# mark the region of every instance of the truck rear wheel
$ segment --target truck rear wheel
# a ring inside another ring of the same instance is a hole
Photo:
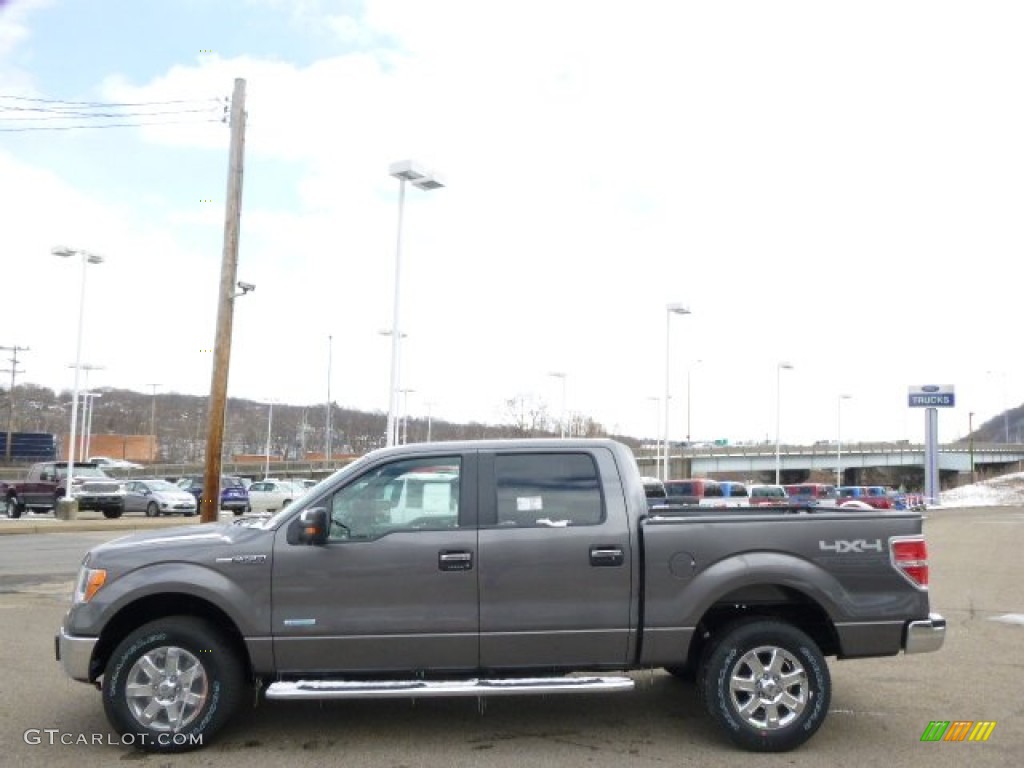
[[[103,703],[108,720],[121,735],[132,737],[134,745],[143,751],[166,753],[187,751],[201,747],[227,723],[240,701],[244,682],[243,667],[231,643],[207,622],[190,616],[176,616],[154,621],[142,626],[124,638],[108,660],[103,679]]]
[[[806,742],[818,729],[827,715],[831,694],[830,674],[824,657],[812,639],[794,626],[775,620],[745,620],[726,628],[705,654],[698,675],[698,684],[708,712],[734,744],[751,751],[778,752],[791,750]]]

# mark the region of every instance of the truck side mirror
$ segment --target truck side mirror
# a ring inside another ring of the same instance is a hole
[[[322,546],[326,544],[328,537],[328,528],[329,520],[326,508],[318,507],[302,511],[293,524],[295,535],[294,543],[303,545],[316,546]]]

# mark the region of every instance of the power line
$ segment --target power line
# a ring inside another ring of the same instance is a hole
[[[211,123],[220,123],[224,121],[219,119],[172,121],[142,122],[121,123],[87,124],[64,126],[31,126],[12,128],[0,127],[0,132],[16,132],[88,129],[158,126],[167,125],[197,125]]]
[[[190,99],[132,102],[75,101],[16,96],[0,95],[0,132],[63,131],[87,128],[111,128],[213,123],[226,121],[228,100],[224,98]],[[199,115],[205,113],[211,116],[205,120],[154,120],[150,118],[166,116]],[[38,125],[45,121],[75,121],[59,125]],[[217,107],[222,107],[224,114],[217,115]]]
[[[41,120],[66,119],[70,117],[105,118],[142,117],[165,115],[175,115],[195,113],[211,113],[211,107],[206,107],[199,109],[186,109],[143,112],[90,112],[16,108],[0,106],[0,115],[7,112],[30,113],[34,114],[21,114],[9,117],[0,117],[4,120]]]
[[[224,97],[199,99],[154,101],[148,102],[125,102],[121,103],[113,102],[77,101],[47,99],[41,98],[14,96],[0,95],[0,100],[5,99],[19,101],[60,105],[79,106],[87,106],[101,108],[151,106],[162,106],[166,105],[211,102],[223,103],[227,101]]]

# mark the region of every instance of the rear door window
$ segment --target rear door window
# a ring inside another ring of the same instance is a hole
[[[554,454],[500,454],[495,457],[495,478],[497,498],[497,526],[502,527],[557,527],[598,525],[604,521],[605,514],[597,467],[589,454],[558,453]]]

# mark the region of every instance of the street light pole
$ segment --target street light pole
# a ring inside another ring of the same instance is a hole
[[[84,449],[81,454],[82,458],[87,458],[91,451],[91,429],[93,412],[95,404],[95,398],[101,397],[101,393],[89,392],[83,393],[85,410],[86,415],[84,433],[85,438]],[[125,455],[122,455],[121,459],[125,459]]]
[[[836,486],[842,485],[841,455],[841,411],[842,401],[846,399],[850,399],[852,395],[844,394],[839,394],[837,401],[837,454],[836,477]]]
[[[560,378],[562,383],[561,413],[560,418],[560,436],[562,439],[566,438],[566,382],[567,374],[564,372],[550,372],[549,376],[556,378]]]
[[[670,388],[670,336],[671,318],[673,314],[685,315],[690,314],[690,310],[681,303],[669,303],[666,307],[666,330],[665,337],[666,343],[665,366],[665,388],[663,408],[664,415],[663,436],[664,457],[662,467],[662,481],[669,480],[669,410]]]
[[[393,315],[391,330],[392,341],[389,398],[387,424],[386,447],[392,447],[397,441],[396,411],[397,407],[400,345],[401,333],[400,316],[401,263],[403,216],[404,212],[405,186],[407,180],[419,189],[428,190],[440,188],[445,185],[435,175],[417,166],[410,160],[391,164],[388,174],[399,180],[398,216],[395,261],[394,284]]]
[[[266,446],[265,467],[264,479],[269,478],[272,435],[273,407],[273,401],[269,401],[268,404],[269,408],[268,413],[268,425]]]
[[[99,264],[103,262],[103,257],[82,250],[65,247],[55,247],[50,251],[54,255],[66,258],[78,255],[82,257],[82,273],[81,280],[74,383],[72,397],[72,410],[70,418],[70,430],[66,478],[66,499],[70,500],[72,496],[75,453],[77,410],[79,394],[79,374],[81,363],[81,352],[84,318],[84,308],[87,264]]]
[[[776,413],[775,470],[775,485],[780,484],[781,468],[780,442],[781,406],[781,372],[783,369],[790,370],[793,368],[792,364],[785,362],[778,362],[777,367]]]
[[[973,485],[976,481],[974,455],[974,445],[973,422],[974,412],[969,412],[969,446],[970,464],[971,484]]]
[[[401,444],[407,444],[408,440],[408,394],[415,393],[414,389],[403,388],[398,391],[403,395],[402,400],[402,406],[399,421],[401,428]]]
[[[332,361],[332,336],[328,335],[329,344],[328,353],[326,418],[325,431],[325,461],[327,466],[330,467],[332,447],[332,418],[331,383]]]
[[[156,407],[156,389],[162,384],[156,383],[151,383],[147,385],[152,387],[151,416],[151,434],[153,441],[152,453],[150,459],[155,462],[159,454],[159,442],[157,436],[155,423]]]

